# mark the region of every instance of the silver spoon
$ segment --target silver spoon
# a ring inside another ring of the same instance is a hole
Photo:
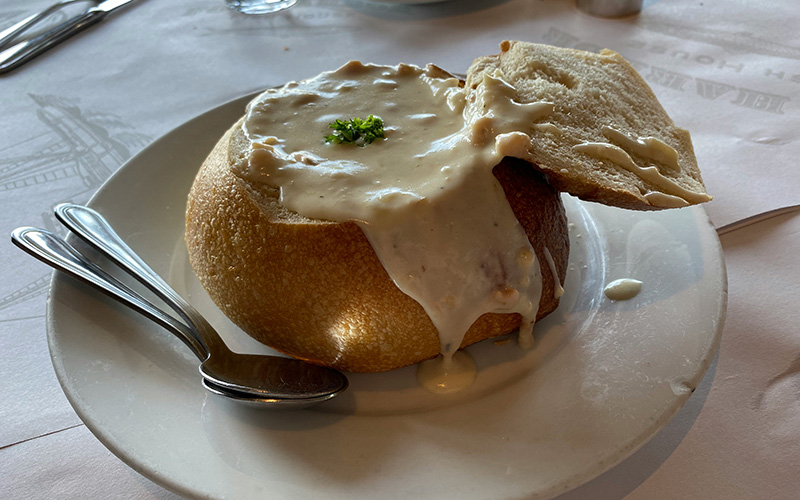
[[[192,326],[188,326],[164,312],[126,285],[104,271],[56,235],[37,228],[20,228],[12,232],[12,241],[24,250],[48,264],[87,283],[160,324],[177,336],[204,362],[200,367],[204,377],[204,386],[212,392],[243,402],[278,409],[307,407],[330,399],[347,387],[347,378],[338,371],[309,364],[296,359],[262,355],[240,354],[231,352],[209,325],[203,333],[213,332],[216,341],[202,343],[200,332]],[[202,368],[206,363],[213,368],[213,377],[208,377]],[[219,361],[213,364],[209,363],[215,355]],[[205,345],[213,345],[214,351],[209,351]],[[193,315],[200,316],[195,310]]]
[[[347,378],[338,371],[314,365],[290,358],[233,353],[224,343],[216,331],[197,310],[183,299],[120,238],[107,221],[95,210],[75,204],[60,204],[55,209],[55,216],[69,229],[152,291],[196,330],[209,355],[201,365],[200,370],[204,377],[219,386],[268,398],[316,397],[343,390],[347,385]]]

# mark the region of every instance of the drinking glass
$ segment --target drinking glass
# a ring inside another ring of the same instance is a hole
[[[245,14],[263,14],[275,12],[286,9],[294,5],[298,0],[225,0],[226,6],[232,9]]]

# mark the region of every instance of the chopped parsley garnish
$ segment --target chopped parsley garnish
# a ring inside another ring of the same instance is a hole
[[[324,140],[328,143],[345,144],[350,143],[364,146],[373,142],[379,138],[384,138],[384,127],[382,119],[371,114],[368,118],[364,119],[354,118],[350,120],[337,120],[329,125],[329,128],[334,129],[333,134],[326,136]]]

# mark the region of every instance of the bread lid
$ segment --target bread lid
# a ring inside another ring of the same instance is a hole
[[[501,54],[477,58],[467,72],[467,86],[475,89],[485,77],[501,78],[515,88],[518,103],[552,102],[554,111],[531,125],[526,132],[530,137],[528,151],[519,155],[541,170],[555,188],[583,199],[631,209],[648,210],[679,207],[709,201],[697,164],[689,133],[673,123],[643,78],[616,52],[604,50],[598,54],[577,50],[523,42],[504,41],[501,45]]]

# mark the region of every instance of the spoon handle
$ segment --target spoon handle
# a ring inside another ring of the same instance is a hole
[[[21,227],[13,231],[11,235],[12,242],[20,248],[43,262],[95,288],[156,322],[174,334],[188,346],[201,361],[208,357],[205,347],[200,343],[191,329],[155,306],[141,295],[90,261],[62,238],[46,230],[30,227]]]
[[[159,297],[193,328],[197,331],[198,339],[209,353],[222,349],[227,349],[218,334],[202,315],[176,292],[132,250],[114,230],[103,216],[91,208],[74,204],[60,204],[55,209],[56,216],[63,224],[93,247],[118,265]]]

